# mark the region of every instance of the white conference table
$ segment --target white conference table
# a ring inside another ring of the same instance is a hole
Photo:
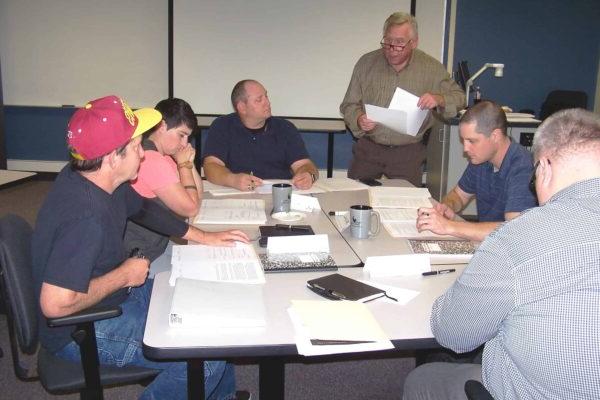
[[[332,273],[328,272],[295,272],[266,274],[266,282],[263,286],[263,296],[266,312],[266,324],[265,328],[216,330],[202,331],[198,329],[170,328],[168,321],[173,288],[168,285],[169,272],[158,273],[155,277],[153,291],[148,314],[143,342],[145,356],[156,359],[180,359],[188,361],[188,399],[204,398],[203,361],[209,359],[228,359],[259,358],[259,399],[284,399],[284,366],[287,361],[304,359],[297,352],[294,337],[294,329],[287,312],[291,299],[323,299],[307,288],[305,281]],[[379,299],[366,304],[389,337],[395,348],[386,352],[398,352],[404,350],[434,348],[439,346],[433,337],[429,323],[430,311],[434,300],[446,290],[463,270],[464,265],[455,265],[457,273],[426,277],[416,276],[372,279],[376,282],[418,291],[419,295],[405,305],[394,303]],[[332,257],[340,265],[361,265],[361,259],[354,253],[378,255],[389,254],[397,246],[394,254],[405,254],[409,250],[404,240],[384,236],[384,231],[372,239],[344,241],[345,231],[341,235],[326,216],[328,201],[322,200],[323,212],[314,213],[305,220],[297,223],[311,224],[315,233],[329,233]],[[345,267],[339,269],[338,273],[357,279],[367,279],[362,268]],[[352,204],[356,204],[366,196],[366,191],[346,192],[345,196]],[[352,353],[353,358],[360,357],[368,358],[382,352]],[[258,226],[241,226],[249,235],[258,234]],[[343,359],[344,355],[318,356],[323,359]],[[341,203],[331,199],[338,206],[331,210],[340,210]],[[225,226],[209,226],[211,230],[221,229]]]

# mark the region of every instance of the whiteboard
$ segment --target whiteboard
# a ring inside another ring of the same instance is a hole
[[[132,107],[153,106],[161,99],[168,96],[168,15],[167,0],[106,0],[98,1],[76,0],[0,0],[0,59],[2,63],[2,83],[5,105],[57,106],[68,104],[80,106],[89,100],[111,94],[116,94],[125,98]]]
[[[301,0],[235,0],[219,1],[177,0],[174,4],[174,95],[189,101],[195,112],[201,114],[226,114],[232,112],[230,92],[237,81],[249,78],[262,82],[268,91],[274,115],[302,117],[340,118],[339,106],[345,94],[354,65],[362,54],[379,48],[384,20],[392,13],[398,11],[410,12],[410,0]],[[444,18],[445,0],[420,0],[416,12],[421,31],[427,30],[426,34],[420,32],[420,48],[441,61],[443,52]]]

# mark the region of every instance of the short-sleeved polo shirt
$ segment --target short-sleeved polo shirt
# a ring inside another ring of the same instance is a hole
[[[512,212],[521,212],[537,205],[536,199],[529,189],[529,183],[533,169],[532,154],[518,143],[511,143],[499,170],[495,172],[492,162],[487,162],[477,165],[469,163],[457,185],[465,192],[476,196],[477,210],[479,221],[484,222],[505,221],[505,213]]]
[[[272,117],[267,120],[264,131],[256,133],[245,127],[237,114],[233,113],[216,119],[210,127],[204,148],[203,157],[212,156],[216,157],[223,161],[229,170],[234,173],[251,173],[258,177],[266,179],[292,179],[291,164],[299,160],[309,158],[305,145],[298,131],[293,124],[282,118]]]

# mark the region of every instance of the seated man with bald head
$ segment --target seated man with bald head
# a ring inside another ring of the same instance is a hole
[[[210,127],[203,155],[203,167],[206,178],[211,182],[219,185],[232,187],[242,191],[249,191],[263,184],[263,179],[291,179],[294,186],[300,189],[309,189],[318,178],[318,170],[310,159],[299,133],[295,126],[287,120],[271,116],[271,108],[266,89],[256,80],[242,80],[235,85],[231,95],[232,104],[236,112],[216,119]]]

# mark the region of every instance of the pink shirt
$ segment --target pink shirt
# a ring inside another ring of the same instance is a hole
[[[156,191],[172,184],[180,182],[176,163],[170,156],[162,155],[157,151],[149,150],[144,151],[144,158],[140,165],[137,178],[132,183],[132,187],[142,196],[148,198],[156,198]]]

